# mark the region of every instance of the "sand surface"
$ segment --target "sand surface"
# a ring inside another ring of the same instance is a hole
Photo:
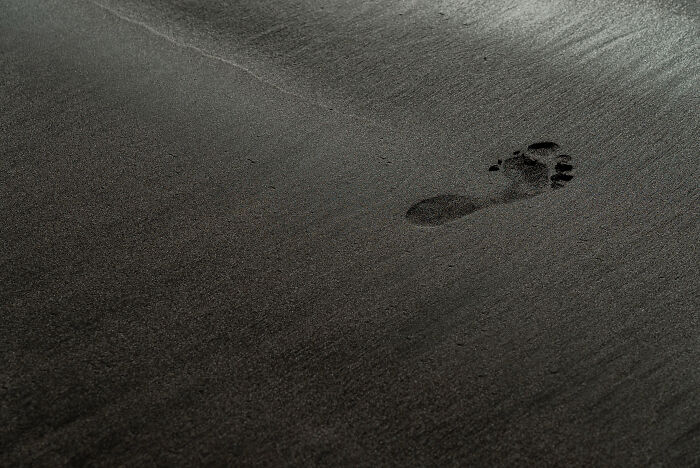
[[[620,466],[697,466],[700,462],[700,273],[699,269],[700,15],[696,1],[378,1],[0,0],[0,465],[126,465],[333,466],[337,465]]]

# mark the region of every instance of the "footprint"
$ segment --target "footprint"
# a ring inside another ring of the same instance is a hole
[[[511,181],[505,189],[487,198],[477,198],[460,195],[444,194],[423,200],[411,206],[406,213],[407,220],[414,224],[424,226],[437,226],[458,219],[478,210],[492,205],[511,202],[535,196],[551,189],[560,189],[573,179],[571,157],[565,154],[557,155],[560,146],[555,142],[544,141],[531,144],[524,150],[514,151],[512,156],[504,160],[498,159],[497,164],[489,166],[488,172],[503,171],[504,176]]]

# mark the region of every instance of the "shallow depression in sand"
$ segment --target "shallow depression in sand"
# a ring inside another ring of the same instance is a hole
[[[413,224],[429,226],[436,226],[465,216],[483,207],[483,204],[472,198],[460,195],[455,195],[445,194],[426,199],[419,202],[410,207],[406,214],[406,219]]]

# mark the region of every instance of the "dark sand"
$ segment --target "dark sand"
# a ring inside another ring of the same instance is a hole
[[[693,466],[700,464],[700,334],[698,188],[700,59],[698,10],[696,2],[444,1],[440,2],[110,1],[106,7],[80,0],[0,0],[0,465],[276,465]],[[430,198],[478,204],[433,227],[405,218],[410,206]],[[527,146],[544,140],[558,143],[556,152]]]

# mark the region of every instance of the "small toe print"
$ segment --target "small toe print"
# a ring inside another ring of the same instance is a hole
[[[573,175],[571,175],[563,173],[557,173],[553,175],[552,175],[550,179],[554,182],[564,181],[567,182],[573,179]]]
[[[563,163],[558,163],[555,166],[555,170],[558,172],[572,171],[573,167],[571,164]]]

